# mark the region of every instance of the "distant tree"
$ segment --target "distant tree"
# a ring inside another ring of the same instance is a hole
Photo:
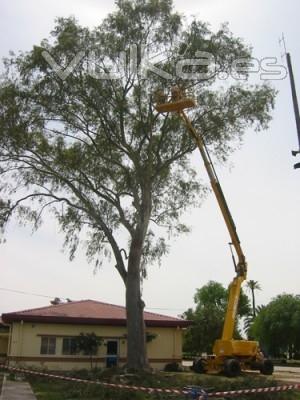
[[[172,0],[116,0],[116,11],[110,14],[93,30],[82,27],[72,18],[59,18],[49,40],[44,40],[27,53],[21,53],[6,60],[6,71],[0,80],[0,185],[1,191],[0,226],[4,226],[12,214],[18,216],[23,224],[27,221],[39,228],[45,210],[49,210],[59,223],[72,259],[80,242],[84,243],[88,261],[94,260],[98,267],[106,256],[113,255],[114,265],[125,285],[128,338],[127,368],[142,369],[148,366],[143,312],[145,304],[142,299],[141,282],[146,276],[148,266],[162,257],[167,251],[166,234],[160,234],[162,226],[169,234],[187,232],[188,228],[180,222],[180,216],[188,207],[198,205],[206,192],[189,160],[195,147],[177,115],[156,113],[153,95],[158,89],[167,91],[171,85],[193,85],[195,98],[199,98],[199,107],[190,114],[195,127],[201,130],[211,151],[219,160],[224,161],[249,127],[258,130],[267,128],[276,92],[266,84],[252,85],[247,83],[251,61],[251,50],[224,25],[213,33],[205,23],[195,20],[189,23],[173,10]],[[188,65],[183,68],[184,78],[176,73],[184,58],[193,61],[197,51],[209,52],[216,60],[209,65]],[[238,74],[239,80],[230,80],[221,88],[216,83],[220,74]],[[242,58],[245,63],[237,65],[233,62]],[[183,79],[190,73],[193,80]],[[164,77],[154,71],[164,71]]]
[[[224,318],[222,310],[212,305],[209,305],[202,309],[196,309],[194,310],[191,308],[186,311],[183,316],[187,319],[193,321],[194,324],[187,329],[184,333],[183,346],[183,351],[188,353],[197,354],[205,353],[211,354],[214,342],[217,338],[220,338],[222,331],[222,322]]]
[[[103,339],[95,334],[94,332],[90,333],[80,333],[80,334],[76,339],[76,348],[77,348],[79,352],[83,352],[84,355],[86,355],[90,356],[90,361],[91,369],[93,369],[93,356],[97,354],[98,347],[103,343]]]
[[[276,297],[260,311],[255,319],[251,328],[251,334],[262,344],[262,348],[266,350],[270,355],[278,357],[286,354],[291,358],[300,353],[300,298],[291,294],[283,294]]]
[[[244,330],[247,335],[247,337],[249,340],[253,340],[254,338],[252,332],[252,326],[255,319],[258,315],[265,307],[264,305],[260,305],[256,307],[255,312],[255,318],[253,315],[253,311],[248,315],[244,318]]]
[[[226,308],[228,300],[228,290],[221,284],[215,281],[211,281],[196,291],[194,298],[196,305],[195,309],[189,309],[184,314],[185,318],[193,321],[195,324],[188,328],[184,336],[184,345],[183,347],[185,352],[199,353],[204,352],[211,353],[213,345],[215,340],[221,337],[223,327]],[[244,317],[250,313],[250,303],[248,298],[242,290],[238,307],[238,317]],[[241,335],[236,324],[235,331],[235,337],[240,339]]]
[[[258,281],[250,280],[246,282],[247,288],[251,293],[252,299],[252,312],[254,319],[256,315],[255,292],[255,290],[261,290],[260,283],[259,285]]]

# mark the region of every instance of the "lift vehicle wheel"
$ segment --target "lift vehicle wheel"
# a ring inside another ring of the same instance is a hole
[[[274,370],[274,367],[272,361],[268,359],[264,360],[260,368],[260,372],[265,375],[272,375]]]
[[[227,359],[224,363],[224,372],[227,377],[235,377],[241,374],[241,367],[239,362],[238,360],[233,358],[234,359]]]
[[[205,365],[204,361],[201,359],[199,359],[195,361],[192,368],[194,372],[199,373],[204,373],[206,372]]]

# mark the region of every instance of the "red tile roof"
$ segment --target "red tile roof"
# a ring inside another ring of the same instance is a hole
[[[81,300],[38,308],[16,312],[2,314],[2,319],[7,323],[18,321],[57,323],[97,324],[102,325],[115,325],[122,326],[126,325],[126,311],[125,307],[115,305],[92,300]],[[191,325],[191,322],[178,318],[163,315],[149,312],[144,312],[144,317],[146,326],[184,327]]]

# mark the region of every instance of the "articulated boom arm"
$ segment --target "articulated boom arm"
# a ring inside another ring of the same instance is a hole
[[[181,117],[188,129],[189,133],[196,144],[199,150],[209,177],[211,185],[224,219],[231,238],[231,244],[235,250],[237,258],[237,263],[232,253],[236,274],[230,285],[228,302],[223,329],[222,338],[216,340],[213,347],[213,357],[195,359],[193,367],[196,372],[217,371],[223,371],[228,376],[232,377],[238,375],[241,369],[259,369],[263,374],[270,375],[273,371],[273,366],[270,360],[264,359],[260,351],[258,342],[246,340],[234,340],[233,335],[241,289],[241,285],[247,277],[247,264],[240,242],[233,219],[228,206],[215,170],[203,137],[201,133],[196,131],[184,110],[195,107],[196,103],[192,96],[187,96],[185,89],[175,85],[171,89],[171,95],[166,95],[164,91],[160,91],[156,93],[156,103],[155,108],[160,113],[176,112]]]
[[[223,329],[222,340],[232,340],[235,323],[240,292],[242,282],[246,279],[247,271],[247,265],[245,257],[241,247],[235,224],[223,193],[222,189],[211,160],[202,135],[196,131],[191,122],[183,110],[179,112],[179,114],[184,121],[188,129],[190,134],[197,144],[210,180],[211,185],[217,200],[223,216],[231,238],[232,244],[236,252],[238,259],[236,266],[236,272],[237,274],[230,285],[229,298]]]

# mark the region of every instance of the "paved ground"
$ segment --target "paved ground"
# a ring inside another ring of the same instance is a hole
[[[0,400],[36,400],[36,398],[32,391],[31,387],[30,386],[27,382],[11,381],[5,380],[3,384],[2,391],[2,393],[0,397]]]
[[[278,380],[293,383],[299,383],[300,385],[300,367],[278,366],[277,365],[274,369],[274,377]]]
[[[275,366],[273,376],[278,382],[294,384],[300,384],[300,367],[279,366]],[[247,371],[248,374],[261,374],[257,371]]]
[[[294,383],[299,383],[300,385],[300,367],[282,366],[275,366],[274,368],[274,372],[273,376],[279,381]],[[184,366],[188,367],[192,365],[192,361],[183,361],[183,366]],[[253,371],[247,373],[259,374],[259,372]]]

